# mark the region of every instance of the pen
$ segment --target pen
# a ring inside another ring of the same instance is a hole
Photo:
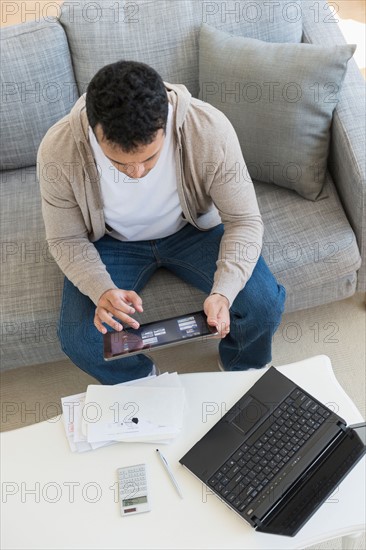
[[[178,493],[183,500],[183,496],[178,484],[174,476],[166,459],[162,454],[159,449],[156,449],[157,452],[168,474]]]

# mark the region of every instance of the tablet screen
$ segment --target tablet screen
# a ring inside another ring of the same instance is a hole
[[[176,343],[203,336],[207,336],[217,332],[215,327],[209,327],[204,312],[193,313],[142,325],[137,329],[127,328],[120,332],[109,332],[104,335],[104,358],[111,358],[136,352],[142,350],[150,349],[164,345]]]

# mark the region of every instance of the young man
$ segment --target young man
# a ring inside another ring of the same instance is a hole
[[[122,331],[122,322],[133,327],[139,326],[132,314],[143,311],[139,292],[157,268],[164,267],[208,294],[203,306],[209,324],[217,327],[221,338],[219,345],[219,365],[228,371],[262,367],[271,360],[272,337],[280,322],[285,300],[285,289],[276,282],[261,256],[263,226],[252,182],[248,174],[235,131],[226,117],[212,106],[192,97],[185,86],[164,83],[157,72],[145,64],[121,60],[100,69],[68,115],[51,127],[40,145],[37,162],[47,240],[52,254],[65,276],[58,335],[63,350],[76,365],[105,384],[112,384],[149,375],[153,368],[151,359],[142,354],[109,362],[103,360],[102,334],[110,327]]]

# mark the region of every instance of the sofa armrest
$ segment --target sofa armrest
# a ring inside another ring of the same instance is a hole
[[[366,291],[366,148],[365,140],[366,124],[365,81],[353,58],[348,63],[347,71],[341,90],[338,104],[334,112],[331,131],[331,140],[328,164],[339,195],[351,226],[355,234],[362,258],[362,265],[358,273],[357,291]],[[331,9],[326,0],[320,2],[303,4],[303,42],[328,45],[335,44],[346,44],[345,39],[337,23],[336,2]]]

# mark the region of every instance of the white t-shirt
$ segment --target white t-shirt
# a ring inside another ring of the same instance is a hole
[[[104,204],[104,215],[106,223],[114,230],[109,235],[122,241],[148,240],[166,237],[180,230],[187,222],[182,217],[182,211],[177,190],[176,168],[175,164],[173,130],[173,109],[170,103],[169,108],[165,140],[158,161],[145,177],[138,179],[131,178],[118,170],[103,153],[90,126],[89,127],[89,135],[90,143],[100,176],[101,191]]]

